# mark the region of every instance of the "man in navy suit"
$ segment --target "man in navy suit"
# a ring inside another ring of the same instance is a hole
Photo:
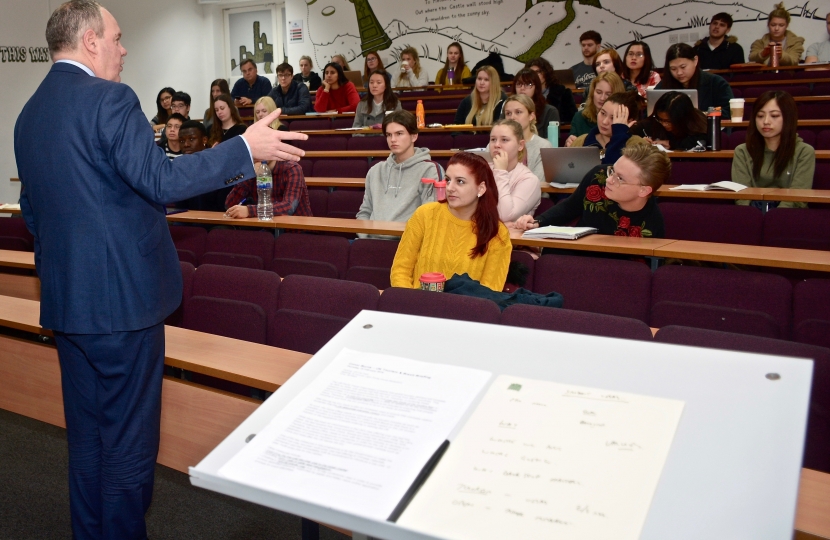
[[[164,356],[164,320],[180,303],[182,284],[177,256],[165,220],[164,205],[254,177],[252,160],[297,159],[304,153],[281,140],[306,139],[306,135],[272,130],[267,126],[278,117],[278,110],[250,128],[245,134],[205,151],[169,160],[157,145],[134,92],[119,81],[125,53],[118,23],[110,13],[92,0],[72,0],[58,7],[48,21],[46,36],[54,66],[21,112],[15,127],[15,153],[21,183],[21,208],[28,227],[35,237],[35,259],[41,282],[41,325],[54,331],[60,361],[69,453],[70,505],[74,538],[146,539],[144,516],[151,501],[154,467],[158,452],[162,375]]]

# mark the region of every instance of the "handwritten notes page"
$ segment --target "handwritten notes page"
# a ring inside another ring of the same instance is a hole
[[[446,439],[490,378],[490,372],[343,349],[318,377],[276,415],[266,427],[219,471],[220,475],[259,488],[367,517],[386,520],[429,458]]]
[[[484,398],[397,524],[450,539],[556,538],[561,539],[638,539],[682,412],[683,402],[501,375],[495,379]]]

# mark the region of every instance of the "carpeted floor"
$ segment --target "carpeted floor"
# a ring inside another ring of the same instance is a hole
[[[63,429],[0,409],[0,540],[35,540],[66,539],[71,537],[67,476],[67,455],[65,433]],[[153,504],[147,516],[148,535],[151,540],[195,540],[268,538],[278,540],[301,539],[300,518],[190,486],[187,475],[157,464]],[[346,536],[321,526],[321,540],[347,540]]]

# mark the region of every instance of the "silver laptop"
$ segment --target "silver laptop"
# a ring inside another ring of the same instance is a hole
[[[678,92],[689,96],[695,108],[698,108],[698,91],[695,89],[665,89],[657,90],[649,89],[647,92],[647,116],[651,116],[653,111],[654,106],[659,99],[668,92]]]
[[[363,84],[362,75],[360,71],[343,71],[347,79],[354,84],[356,88],[362,88],[364,83]]]
[[[563,148],[541,148],[540,151],[545,178],[547,182],[566,183],[580,183],[586,174],[593,168],[601,164],[599,147],[587,147]]]

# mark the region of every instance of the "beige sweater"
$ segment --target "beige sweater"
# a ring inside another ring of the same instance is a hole
[[[804,51],[804,38],[798,36],[788,30],[785,39],[786,46],[783,50],[780,60],[780,66],[798,65]],[[771,55],[765,58],[760,54],[770,41],[770,34],[765,34],[762,38],[753,42],[750,49],[749,58],[749,62],[755,62],[770,65]]]

